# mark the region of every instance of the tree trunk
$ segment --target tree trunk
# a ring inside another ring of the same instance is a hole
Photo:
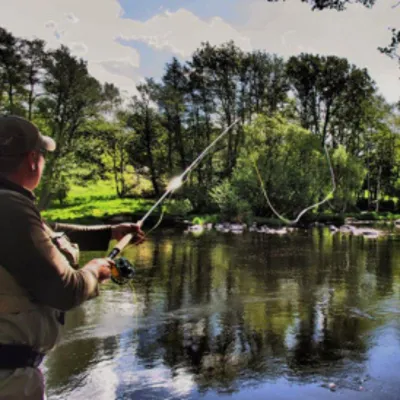
[[[28,97],[28,118],[31,122],[32,118],[32,111],[34,99],[33,95],[34,91],[34,87],[31,83],[31,86]]]
[[[379,169],[377,183],[376,200],[376,206],[375,211],[378,212],[379,212],[380,202],[380,195],[381,179],[382,171],[382,167],[380,164]]]
[[[150,171],[151,175],[151,179],[154,191],[156,196],[159,196],[160,192],[157,180],[157,174],[153,157],[151,143],[151,129],[149,115],[148,116],[149,110],[146,110],[145,125],[145,144],[148,158],[149,162]]]
[[[13,114],[14,112],[14,104],[13,93],[13,89],[12,84],[9,84],[8,92],[9,100],[9,110],[10,114]]]

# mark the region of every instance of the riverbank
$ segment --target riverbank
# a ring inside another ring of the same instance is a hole
[[[138,221],[151,207],[156,200],[144,199],[122,199],[106,197],[96,197],[95,195],[88,198],[76,198],[62,205],[58,204],[42,212],[43,217],[50,222],[80,223],[85,224],[108,223],[117,223],[123,221]],[[286,224],[277,218],[255,216],[243,220],[233,219],[229,220],[217,214],[198,214],[190,212],[184,201],[174,200],[164,204],[164,210],[161,221],[161,226],[204,225],[209,223],[236,222],[242,222],[248,224],[266,225],[272,227],[280,227]],[[394,224],[396,220],[400,220],[400,214],[368,212],[341,214],[325,213],[309,213],[300,220],[298,226],[303,227],[320,224],[340,226],[346,223],[367,225],[372,224]],[[149,225],[157,223],[161,216],[161,210],[155,210],[148,220]]]
[[[130,198],[119,199],[115,195],[111,181],[99,181],[88,186],[73,186],[67,197],[62,203],[55,201],[48,210],[42,211],[42,216],[50,222],[83,223],[81,224],[114,223],[125,221],[139,221],[158,199]],[[228,219],[216,213],[199,214],[194,212],[189,201],[175,198],[163,202],[163,212],[159,209],[154,210],[147,222],[150,227],[158,222],[162,213],[161,226],[178,226],[191,224],[198,225],[212,224],[227,222],[265,225],[275,228],[281,227],[286,224],[277,218],[258,216],[244,218]],[[355,224],[393,223],[400,218],[400,214],[385,212],[378,213],[374,212],[365,212],[338,214],[324,212],[318,213],[310,213],[304,215],[298,225],[303,226],[309,226],[313,224],[319,224],[340,226],[350,221]]]

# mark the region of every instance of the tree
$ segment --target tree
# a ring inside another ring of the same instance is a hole
[[[122,100],[120,92],[118,88],[114,84],[106,82],[103,86],[102,91],[102,96],[103,100],[102,109],[106,114],[108,114],[111,119],[115,117],[122,104]]]
[[[272,215],[266,200],[262,195],[260,184],[256,172],[254,163],[259,170],[271,202],[279,205],[279,211],[283,214],[294,216],[301,210],[318,199],[322,191],[328,193],[330,186],[329,172],[318,138],[297,125],[289,123],[280,116],[271,117],[259,116],[246,130],[246,142],[240,153],[238,161],[232,177],[232,188],[239,198],[248,202],[256,215]]]
[[[392,29],[392,38],[391,43],[387,46],[383,48],[381,46],[379,49],[382,53],[387,55],[393,59],[396,59],[399,63],[399,67],[400,65],[400,56],[397,51],[400,44],[400,30],[393,28]]]
[[[367,171],[367,179],[363,187],[368,191],[368,208],[371,209],[374,202],[375,210],[379,212],[380,202],[383,193],[393,196],[397,196],[396,183],[398,179],[399,175],[400,160],[398,152],[400,141],[398,134],[398,129],[397,120],[393,107],[380,97],[376,97],[373,104],[369,109],[369,114],[370,118],[365,136],[363,157]]]
[[[186,147],[184,141],[184,134],[183,129],[186,107],[186,101],[187,86],[186,73],[185,69],[177,59],[173,58],[172,62],[166,64],[166,71],[162,79],[162,86],[159,87],[157,99],[160,109],[165,113],[166,119],[166,126],[169,132],[169,140],[170,158],[172,158],[172,150],[175,146],[179,156],[180,169],[184,170],[187,165]],[[170,160],[172,166],[172,160]]]
[[[42,84],[44,76],[44,68],[47,55],[45,51],[45,42],[40,40],[35,40],[31,41],[27,40],[22,40],[22,56],[26,64],[26,86],[28,110],[27,111],[27,117],[30,121],[33,116],[33,107],[36,100],[39,96],[43,95],[43,93],[35,93],[36,88]]]
[[[136,138],[132,143],[132,151],[130,152],[133,164],[139,164],[144,165],[148,168],[155,195],[159,197],[160,191],[160,177],[166,171],[165,162],[164,149],[165,147],[164,132],[160,118],[156,111],[151,105],[152,83],[151,81],[146,84],[138,86],[139,96],[134,97],[128,114],[126,123],[128,127],[134,130],[136,134]]]
[[[3,104],[0,104],[6,113],[15,114],[21,114],[21,107],[19,103],[18,95],[22,95],[24,91],[24,86],[26,82],[26,69],[27,67],[23,58],[22,51],[23,42],[4,29],[0,27],[0,89],[3,96],[4,92],[6,100]]]
[[[270,200],[280,213],[290,218],[297,216],[301,210],[320,200],[322,196],[326,196],[332,189],[329,167],[323,150],[317,137],[297,124],[293,124],[279,116],[270,117],[260,116],[247,128],[245,145],[242,149],[229,187],[225,181],[212,192],[213,198],[224,199],[228,202],[224,206],[229,206],[234,198],[238,204],[246,200],[255,215],[271,216],[271,211],[266,200],[262,195],[260,184],[255,168],[254,162],[258,169]],[[364,176],[363,161],[351,156],[342,146],[330,152],[337,182],[338,193],[334,195],[334,206],[342,212],[348,205],[354,205],[356,201],[356,194],[361,188]],[[246,207],[242,203],[242,212]]]
[[[210,88],[215,100],[216,110],[221,120],[223,125],[228,126],[232,124],[239,115],[238,110],[239,97],[240,93],[239,87],[240,77],[239,73],[240,69],[240,64],[244,53],[231,41],[219,47],[212,46],[208,43],[203,44],[201,48],[194,53],[193,59],[196,64],[201,66],[203,73],[207,75],[210,82]],[[234,134],[237,126],[228,133],[228,141],[224,175],[228,177],[231,173],[235,164],[239,143],[242,137]]]
[[[340,11],[344,10],[347,4],[354,3],[354,0],[312,0],[311,2],[308,0],[301,0],[302,2],[311,3],[312,9],[316,10],[333,9]],[[367,7],[372,7],[376,2],[376,0],[355,0],[356,2],[361,4]],[[282,0],[266,0],[269,2],[276,2]]]
[[[310,130],[321,139],[323,145],[329,137],[339,144],[348,139],[345,134],[349,132],[351,136],[358,134],[361,129],[362,120],[366,118],[367,112],[366,104],[371,101],[375,90],[374,83],[366,70],[361,70],[354,66],[349,64],[347,60],[333,56],[318,56],[304,53],[299,56],[291,57],[288,61],[286,69],[293,92],[297,100],[299,117],[303,127]]]
[[[38,107],[41,120],[45,123],[50,134],[56,140],[57,148],[49,160],[44,176],[39,205],[42,209],[47,206],[50,200],[51,186],[55,183],[62,167],[62,159],[74,150],[74,141],[79,134],[80,128],[89,120],[95,116],[99,106],[103,102],[101,87],[97,80],[89,75],[86,64],[83,60],[79,60],[72,56],[67,48],[63,46],[61,48],[50,53],[45,63],[46,74],[43,84],[46,95],[41,98]]]
[[[129,146],[133,140],[134,136],[133,130],[125,127],[126,124],[121,115],[120,122],[106,123],[101,126],[101,135],[103,142],[102,150],[103,149],[101,158],[103,163],[107,166],[109,165],[116,189],[117,196],[120,198],[126,197],[127,195],[134,186],[132,177],[135,173],[133,166],[130,164],[128,150]]]

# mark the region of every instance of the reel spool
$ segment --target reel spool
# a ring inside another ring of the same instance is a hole
[[[121,285],[125,284],[130,280],[132,279],[135,274],[135,272],[133,266],[126,258],[121,257],[115,260],[115,265],[116,266],[111,269],[111,280],[115,283],[119,285]]]

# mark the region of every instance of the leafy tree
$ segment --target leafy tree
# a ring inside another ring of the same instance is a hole
[[[136,135],[131,147],[132,163],[138,167],[139,165],[148,167],[155,195],[158,197],[161,191],[160,186],[160,178],[166,170],[165,161],[165,134],[160,117],[152,106],[151,101],[152,89],[153,91],[152,82],[148,82],[148,84],[138,85],[139,96],[133,98],[132,104],[128,113],[126,122],[127,126],[135,131]]]
[[[247,129],[245,145],[242,150],[232,177],[231,186],[225,183],[216,188],[212,193],[214,200],[218,194],[220,200],[225,193],[226,207],[230,207],[233,198],[247,201],[256,215],[272,215],[266,200],[262,195],[254,164],[256,164],[271,202],[281,214],[292,218],[305,208],[318,201],[332,189],[329,167],[324,152],[317,137],[297,125],[293,124],[278,116],[272,117],[259,116]],[[333,204],[336,208],[342,210],[355,203],[356,199],[354,195],[361,187],[364,178],[362,161],[346,153],[343,147],[339,147],[331,156],[337,177],[338,193]],[[342,163],[336,172],[338,165],[334,162]]]
[[[33,107],[38,97],[43,95],[45,93],[37,93],[36,89],[42,85],[44,77],[44,67],[46,62],[47,54],[45,51],[45,41],[34,39],[36,40],[23,40],[22,43],[21,50],[23,59],[26,65],[26,90],[27,96],[26,100],[27,106],[27,118],[32,121],[33,115]]]
[[[364,159],[368,174],[364,187],[368,192],[368,205],[370,209],[375,202],[375,210],[379,211],[380,198],[383,193],[394,196],[397,196],[396,184],[399,174],[399,155],[398,153],[399,143],[397,119],[393,112],[393,107],[385,102],[383,98],[377,97],[373,105],[370,109],[370,119],[366,136],[364,142],[365,152]]]
[[[366,171],[362,161],[358,158],[346,152],[345,147],[341,145],[334,150],[332,157],[332,163],[335,175],[336,190],[331,203],[335,211],[343,213],[347,211],[351,207],[355,205],[358,199],[358,195],[365,179]]]
[[[340,11],[344,10],[347,4],[354,3],[354,0],[311,0],[313,1],[305,0],[300,1],[305,2],[311,4],[312,9],[316,10],[333,9]],[[355,0],[356,2],[361,4],[367,7],[372,7],[376,2],[376,0]],[[266,0],[269,2],[276,2],[282,0]]]
[[[348,127],[354,128],[348,134],[353,135],[355,130],[360,130],[362,120],[366,118],[366,105],[372,98],[375,91],[374,83],[367,72],[349,64],[347,60],[333,56],[317,56],[309,54],[302,54],[297,57],[291,57],[287,64],[287,72],[291,86],[298,103],[298,113],[302,126],[320,137],[323,144],[336,133],[339,137],[332,138],[338,142],[348,140],[344,135],[349,131]]]
[[[72,56],[67,48],[63,46],[61,48],[50,53],[45,63],[46,75],[42,85],[47,95],[42,97],[38,103],[38,109],[41,120],[45,123],[50,135],[54,137],[57,143],[57,148],[50,158],[48,162],[44,177],[44,181],[40,195],[40,207],[43,208],[48,205],[50,198],[51,186],[54,185],[63,166],[63,158],[74,151],[74,144],[84,123],[95,117],[99,107],[103,101],[101,87],[97,80],[89,75],[86,64],[83,60],[79,60]]]
[[[5,112],[12,114],[21,114],[21,108],[18,97],[23,94],[26,81],[26,65],[24,61],[21,49],[22,47],[22,41],[14,37],[11,33],[0,27],[0,89],[3,95],[3,104],[0,103]],[[4,103],[4,96],[6,101]]]

